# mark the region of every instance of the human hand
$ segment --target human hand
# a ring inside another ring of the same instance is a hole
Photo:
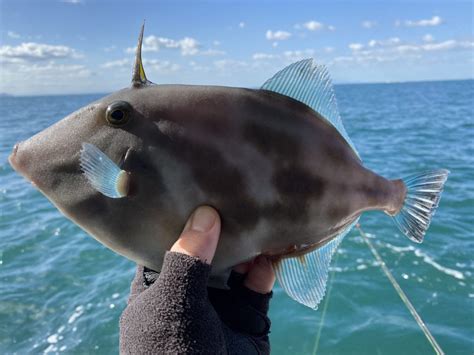
[[[201,206],[191,215],[186,224],[181,235],[172,247],[171,251],[182,253],[190,256],[197,257],[204,263],[211,264],[214,256],[220,234],[221,223],[220,218],[216,210],[208,206]],[[238,273],[246,275],[244,282],[244,286],[255,292],[263,294],[271,292],[275,282],[275,277],[272,266],[268,259],[262,255],[250,261],[237,265],[233,270]]]
[[[121,318],[120,327],[120,345],[121,353],[153,353],[157,352],[190,353],[269,353],[268,334],[271,322],[266,315],[275,277],[270,263],[264,256],[237,266],[229,279],[229,290],[206,288],[212,262],[219,238],[221,222],[218,214],[212,207],[202,206],[193,213],[186,224],[181,235],[166,255],[158,278],[154,277],[152,282],[147,282],[143,268],[139,267],[136,277],[132,284],[130,301]],[[147,289],[142,288],[144,284],[149,285]]]
[[[179,238],[170,249],[171,252],[176,252],[199,258],[203,262],[210,265],[214,256],[220,234],[221,224],[220,218],[216,210],[208,206],[202,206],[197,208],[189,218]]]
[[[251,290],[261,294],[265,294],[271,292],[273,288],[275,281],[275,275],[271,263],[265,256],[261,255],[248,262],[237,265],[233,270],[238,273],[246,275],[244,282],[244,286]]]

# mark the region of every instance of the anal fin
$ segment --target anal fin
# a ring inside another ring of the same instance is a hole
[[[285,258],[273,262],[273,266],[276,277],[280,285],[291,298],[313,309],[317,309],[318,305],[325,294],[330,262],[339,245],[345,236],[354,226],[358,222],[358,218],[345,228],[334,238],[323,246],[304,255],[304,259],[300,256]]]

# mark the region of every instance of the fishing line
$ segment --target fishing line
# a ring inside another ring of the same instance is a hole
[[[327,290],[327,295],[326,295],[323,307],[319,328],[316,336],[312,354],[316,355],[317,351],[319,347],[320,338],[325,319],[325,317],[329,302],[331,294],[332,286],[334,278],[335,272],[335,270],[339,254],[336,250],[336,254],[334,260],[333,268],[331,271],[329,278],[329,282]]]
[[[377,261],[383,271],[408,309],[423,332],[436,353],[436,354],[440,355],[444,355],[444,352],[439,345],[412,304],[392,274],[389,270],[382,258],[373,244],[363,230],[359,224],[357,224],[356,227],[358,229],[361,236]]]

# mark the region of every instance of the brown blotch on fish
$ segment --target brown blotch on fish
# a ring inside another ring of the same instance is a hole
[[[312,174],[308,171],[296,165],[293,165],[286,168],[279,169],[273,174],[272,181],[273,185],[278,193],[279,198],[277,202],[265,210],[265,215],[269,218],[277,220],[281,219],[298,221],[300,223],[306,223],[310,220],[309,209],[310,202],[320,200],[324,192],[324,181],[320,178]]]
[[[248,193],[245,178],[238,168],[224,158],[221,152],[209,144],[199,143],[186,137],[182,137],[175,142],[170,142],[165,145],[168,151],[174,156],[185,163],[190,167],[194,180],[202,191],[206,193],[208,200],[204,202],[214,206],[221,212],[222,220],[222,228],[227,229],[232,233],[238,233],[252,228],[258,223],[261,214],[258,204]],[[229,199],[229,191],[234,191],[238,192],[233,199]]]
[[[325,186],[326,184],[324,180],[304,168],[294,165],[287,168],[281,169],[275,172],[273,179],[273,183],[279,193],[284,196],[290,196],[294,199],[320,199],[324,192]]]
[[[300,151],[300,144],[292,136],[285,132],[254,122],[248,122],[244,124],[243,131],[243,138],[257,148],[258,151],[264,155],[268,156],[274,160],[278,160],[279,164],[282,164],[290,162],[298,158]]]
[[[258,223],[262,215],[262,211],[257,204],[255,200],[245,195],[238,196],[233,200],[229,201],[226,199],[219,199],[216,203],[216,207],[221,213],[222,225],[222,229],[230,233],[241,233],[253,229]]]

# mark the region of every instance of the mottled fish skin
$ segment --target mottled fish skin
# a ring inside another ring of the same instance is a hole
[[[296,255],[301,248],[305,250],[324,244],[364,211],[378,209],[394,215],[401,207],[406,193],[405,186],[400,180],[390,181],[363,167],[358,157],[336,129],[309,107],[289,97],[269,91],[207,86],[157,85],[122,90],[87,106],[19,145],[10,160],[15,169],[32,181],[64,214],[105,245],[123,255],[154,270],[160,270],[164,251],[169,249],[179,235],[187,218],[197,206],[207,204],[217,208],[222,218],[222,234],[213,265],[213,276],[222,275],[231,267],[262,253],[276,257]],[[130,196],[119,199],[111,199],[95,191],[88,183],[79,168],[79,153],[83,142],[94,144],[131,176]],[[108,105],[117,100],[127,101],[134,109],[126,126],[118,128],[109,126],[104,117]]]

